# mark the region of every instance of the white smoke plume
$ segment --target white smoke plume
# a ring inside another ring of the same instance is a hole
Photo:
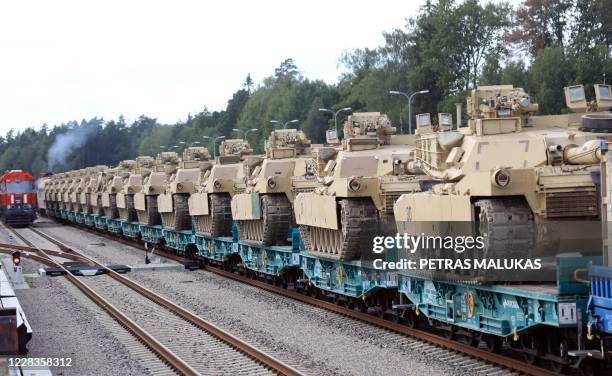
[[[65,163],[67,158],[72,151],[83,146],[87,141],[96,131],[96,127],[91,124],[83,124],[65,133],[59,134],[56,136],[53,145],[48,149],[47,157],[49,169],[51,169],[55,166],[60,165]]]

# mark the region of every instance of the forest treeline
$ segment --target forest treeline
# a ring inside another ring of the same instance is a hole
[[[426,2],[415,17],[407,19],[405,27],[384,32],[384,44],[374,49],[367,48],[344,51],[339,59],[344,72],[335,85],[303,77],[292,58],[285,59],[269,76],[256,85],[249,75],[228,101],[225,110],[211,112],[205,109],[176,124],[162,124],[144,115],[128,124],[122,117],[116,120],[97,118],[8,132],[0,141],[0,166],[2,170],[19,168],[29,170],[36,174],[50,170],[55,172],[100,164],[115,165],[121,160],[143,155],[155,155],[165,147],[180,151],[186,145],[198,142],[210,148],[215,136],[237,137],[248,129],[257,128],[258,132],[249,133],[249,140],[260,150],[273,125],[270,121],[299,119],[299,125],[314,142],[323,142],[325,130],[334,125],[331,116],[318,108],[338,109],[349,106],[355,111],[380,111],[388,114],[396,125],[407,129],[407,106],[404,97],[390,95],[389,90],[411,92],[427,89],[430,93],[413,97],[413,112],[453,112],[455,102],[465,102],[466,94],[476,85],[509,84],[525,88],[539,104],[541,113],[560,113],[565,111],[562,87],[583,82],[591,95],[590,85],[612,78],[612,2],[608,0],[525,0],[515,8],[504,2],[494,2],[441,0]],[[340,113],[339,124],[347,114]]]

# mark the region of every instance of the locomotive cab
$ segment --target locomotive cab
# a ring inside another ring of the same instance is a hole
[[[7,224],[13,226],[27,226],[33,223],[36,218],[37,204],[37,197],[34,178],[30,173],[20,170],[12,170],[3,174],[0,178],[0,218]]]

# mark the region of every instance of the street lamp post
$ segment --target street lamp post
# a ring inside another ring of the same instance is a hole
[[[234,128],[233,127],[232,132],[234,132],[238,133],[239,137],[241,132],[240,129]]]
[[[411,104],[412,98],[416,95],[429,93],[429,90],[421,90],[423,91],[418,91],[413,93],[409,95],[406,93],[398,91],[389,91],[390,94],[397,95],[401,95],[405,97],[408,101],[409,121],[409,134],[413,133],[412,132],[412,123],[411,108]]]
[[[246,130],[244,133],[244,140],[248,141],[248,137],[249,133],[259,132],[257,128],[251,128],[253,129]]]
[[[298,119],[294,119],[289,121],[288,121],[284,123],[280,121],[276,120],[270,120],[270,123],[281,124],[283,127],[283,129],[286,129],[288,124],[297,123],[300,121]]]
[[[178,143],[182,146],[178,146],[179,148],[182,147],[184,153],[186,147],[188,147],[188,144],[187,143],[183,141],[179,141]]]
[[[213,158],[216,159],[216,144],[218,140],[222,140],[225,139],[225,136],[219,136],[215,138],[213,144]]]
[[[202,139],[207,140],[207,142],[210,142],[210,138],[212,137],[204,135],[203,134]]]
[[[353,109],[350,107],[344,107],[334,112],[333,110],[324,108],[319,108],[319,111],[322,112],[328,112],[332,114],[333,115],[336,137],[338,137],[337,118],[337,117],[340,112],[346,111],[350,111]]]

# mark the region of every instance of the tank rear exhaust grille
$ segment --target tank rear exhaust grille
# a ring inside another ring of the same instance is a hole
[[[548,218],[567,217],[573,217],[598,216],[598,202],[597,193],[594,191],[582,191],[580,192],[566,192],[546,193],[546,215]]]

